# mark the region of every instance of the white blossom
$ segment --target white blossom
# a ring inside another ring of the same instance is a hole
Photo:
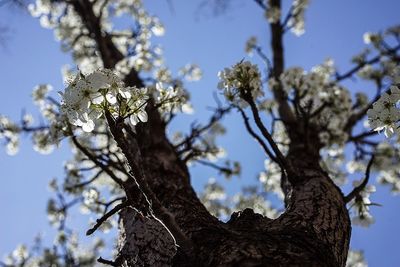
[[[295,35],[299,36],[305,33],[305,28],[304,30],[305,23],[304,21],[305,11],[310,1],[306,0],[294,0],[292,4],[292,16],[288,23],[291,30]]]
[[[261,75],[256,65],[252,64],[248,61],[245,61],[237,63],[230,68],[226,68],[218,73],[218,76],[220,80],[218,84],[218,89],[224,90],[224,94],[226,98],[230,101],[238,101],[242,104],[246,104],[242,101],[239,101],[239,98],[241,98],[241,94],[248,90],[250,91],[251,95],[254,99],[264,95],[262,88],[261,79]]]
[[[189,95],[184,89],[181,84],[177,83],[174,87],[172,86],[164,86],[164,83],[158,82],[153,90],[153,94],[156,101],[159,105],[159,111],[166,114],[172,113],[183,112],[189,114],[193,113],[193,108],[189,101]]]
[[[32,95],[34,103],[38,105],[42,104],[47,96],[48,93],[52,90],[52,86],[47,84],[43,84],[36,86],[33,90]]]
[[[384,130],[385,137],[389,137],[396,133],[398,134],[400,132],[398,123],[400,119],[400,111],[398,107],[398,104],[400,100],[400,89],[396,86],[390,86],[390,93],[383,93],[379,99],[374,103],[372,108],[367,111],[368,118],[369,122],[369,126],[376,131]]]
[[[257,44],[257,38],[255,36],[251,36],[247,41],[245,45],[245,51],[247,54],[251,54],[253,50]]]
[[[48,130],[45,130],[41,131],[35,131],[32,136],[34,150],[43,154],[48,154],[52,152],[54,148],[53,141]]]
[[[8,118],[4,116],[0,115],[0,139],[5,139],[6,143],[6,150],[7,154],[12,155],[14,155],[18,152],[19,148],[19,134],[21,130],[19,126],[13,122]]]
[[[368,267],[367,263],[365,261],[364,256],[362,251],[357,251],[349,250],[346,263],[346,267]]]
[[[137,89],[136,87],[126,87],[119,77],[110,70],[105,69],[93,72],[86,76],[78,74],[61,95],[63,96],[61,108],[61,112],[65,114],[71,124],[82,127],[83,132],[90,132],[94,130],[97,121],[102,115],[103,109],[108,109],[111,113],[123,116],[130,116],[131,123],[135,125],[140,121],[147,122],[147,114],[145,110],[147,98],[146,90]],[[121,110],[119,105],[123,102],[127,104],[128,110]],[[120,113],[125,112],[125,114]]]
[[[197,64],[188,64],[179,70],[180,75],[184,76],[188,81],[197,81],[201,79],[202,77],[202,71]]]
[[[375,222],[375,220],[372,216],[369,211],[369,207],[372,203],[370,200],[370,194],[375,192],[376,190],[375,186],[371,185],[366,185],[363,189],[359,194],[359,195],[355,197],[350,204],[356,210],[356,214],[352,219],[353,224],[358,225],[365,227],[368,227]],[[359,181],[354,181],[353,183],[353,187],[355,187],[359,186],[362,182],[361,180]]]

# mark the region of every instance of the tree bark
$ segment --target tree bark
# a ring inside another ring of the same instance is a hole
[[[153,162],[149,171],[151,177],[157,177],[152,184],[152,188],[168,210],[173,213],[178,224],[188,237],[193,241],[195,259],[187,258],[179,249],[174,253],[174,245],[166,230],[150,218],[139,218],[134,214],[130,213],[122,214],[121,222],[131,222],[122,224],[122,247],[131,246],[130,250],[121,250],[123,257],[128,259],[126,263],[134,262],[140,266],[345,266],[350,236],[350,221],[342,194],[327,175],[312,161],[305,160],[307,155],[290,155],[292,163],[298,171],[297,182],[293,185],[286,211],[279,218],[272,220],[254,212],[250,209],[233,214],[230,220],[226,223],[221,222],[210,216],[195,196],[193,191],[188,184],[178,180],[187,180],[186,172],[181,172],[182,166],[178,161],[169,155],[164,156],[160,153],[148,153],[146,157],[148,162]],[[164,162],[158,165],[154,162]],[[160,259],[155,264],[154,259]]]

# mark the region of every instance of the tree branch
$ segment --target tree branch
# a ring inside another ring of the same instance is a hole
[[[115,120],[107,109],[105,115],[111,132],[115,140],[125,156],[130,169],[129,173],[131,178],[135,181],[135,183],[139,188],[144,196],[149,206],[150,215],[156,220],[160,222],[171,235],[173,239],[189,257],[192,257],[193,249],[192,241],[188,238],[185,235],[177,224],[174,217],[161,203],[147,183],[145,175],[141,165],[140,158],[141,160],[140,149],[134,152],[133,149],[138,147],[136,141],[130,136],[123,134],[122,129],[124,124],[123,121]],[[128,199],[130,195],[127,191]],[[161,220],[155,216],[160,216]],[[154,208],[155,214],[152,212]]]
[[[273,70],[273,68],[270,60],[267,56],[262,50],[260,46],[254,45],[256,46],[253,46],[254,49],[260,57],[265,63],[267,66],[268,74],[268,78],[271,77]]]
[[[103,257],[100,257],[96,260],[100,263],[111,266],[120,266],[121,264],[116,261],[107,260],[102,258]]]
[[[279,115],[286,126],[292,125],[296,125],[296,118],[291,109],[287,101],[287,94],[284,92],[282,84],[280,81],[280,77],[284,70],[284,57],[283,36],[284,32],[282,26],[279,21],[274,23],[270,23],[271,35],[271,46],[273,57],[273,70],[272,74],[276,81],[277,81],[277,85],[270,89],[274,92],[273,93],[274,97],[278,104]],[[271,7],[273,7],[281,9],[281,0],[270,0]]]
[[[332,83],[336,83],[343,80],[351,77],[356,73],[362,68],[366,65],[370,65],[373,64],[378,63],[383,56],[390,54],[392,54],[400,50],[400,45],[397,46],[389,50],[385,53],[380,54],[372,58],[371,59],[361,63],[351,69],[345,73],[340,75],[341,74],[337,74],[336,77],[335,81]]]
[[[212,162],[210,162],[202,160],[195,161],[205,166],[207,166],[219,171],[221,173],[225,174],[227,176],[231,176],[235,173],[233,169],[226,167],[220,166]]]
[[[255,122],[262,134],[267,140],[275,154],[280,166],[286,171],[289,177],[293,176],[295,173],[294,171],[281,152],[270,134],[262,122],[256,105],[250,93],[248,92],[243,95],[244,99],[247,103],[249,103]]]
[[[64,189],[68,190],[71,190],[75,188],[78,188],[83,187],[90,184],[100,177],[100,175],[105,171],[101,170],[97,172],[93,177],[88,180],[84,182],[79,183],[74,185],[68,186]]]
[[[231,106],[227,108],[218,108],[213,116],[212,116],[207,124],[201,127],[196,127],[192,126],[190,135],[187,137],[182,141],[173,147],[178,148],[184,145],[187,148],[190,148],[191,146],[199,136],[203,133],[208,130],[217,122],[227,113],[231,110]],[[179,151],[179,153],[182,153],[182,151]],[[186,150],[188,149],[184,150],[184,151],[188,151]]]
[[[115,182],[122,188],[124,188],[124,184],[123,182],[120,178],[116,177],[114,173],[109,170],[107,166],[106,166],[102,163],[83,146],[79,143],[76,137],[77,136],[71,136],[72,140],[76,147],[94,163],[98,166],[105,172],[109,175],[111,179]]]
[[[353,198],[360,194],[361,191],[365,188],[368,183],[369,180],[371,167],[373,163],[375,155],[373,154],[370,159],[367,166],[366,171],[365,177],[361,184],[354,188],[345,198],[345,203],[349,203]]]
[[[103,223],[109,218],[124,208],[128,206],[129,206],[129,202],[127,201],[124,202],[117,205],[112,209],[108,212],[106,213],[100,218],[96,220],[96,223],[91,229],[87,230],[86,235],[90,235],[94,233],[101,225]]]
[[[254,0],[261,8],[265,10],[267,7],[264,3],[263,0]]]
[[[261,146],[269,158],[275,162],[279,165],[281,164],[279,162],[262,139],[259,135],[257,135],[251,127],[250,122],[249,124],[249,119],[245,113],[243,109],[238,106],[237,107],[238,109],[241,114],[246,128],[249,133]],[[283,168],[283,166],[279,166],[282,168]]]

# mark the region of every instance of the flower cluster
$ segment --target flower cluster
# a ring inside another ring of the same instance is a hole
[[[66,115],[71,124],[82,127],[82,131],[89,132],[94,131],[95,125],[95,121],[100,118],[105,108],[113,114],[126,118],[129,117],[132,125],[136,125],[140,121],[147,122],[147,114],[145,110],[148,97],[145,89],[139,89],[135,87],[126,87],[119,77],[115,75],[112,71],[106,69],[96,71],[86,76],[82,74],[78,74],[61,95],[62,99],[61,112]]]
[[[392,187],[390,189],[393,194],[400,194],[400,170],[398,166],[398,162],[400,161],[400,146],[398,142],[386,142],[391,140],[386,139],[377,145],[376,150],[376,156],[374,162],[376,169],[381,170],[378,175],[377,180],[380,184]]]
[[[400,119],[400,111],[398,107],[398,104],[400,100],[400,90],[398,86],[390,86],[390,93],[383,93],[381,97],[374,103],[372,108],[367,111],[369,122],[370,127],[377,131],[384,130],[384,134],[389,138],[395,132],[399,135],[400,131],[398,123]]]
[[[257,45],[257,38],[255,36],[251,36],[247,41],[245,45],[245,52],[250,55],[251,55],[253,50]]]
[[[368,265],[365,260],[364,257],[364,255],[362,251],[355,251],[349,250],[347,259],[346,263],[346,267],[367,267]]]
[[[261,80],[261,75],[256,65],[252,64],[248,61],[241,61],[230,68],[226,68],[218,73],[218,77],[220,78],[220,82],[218,84],[218,89],[224,90],[224,94],[226,98],[230,101],[237,101],[237,97],[241,98],[241,94],[249,91],[254,99],[264,95],[263,94]]]
[[[113,31],[112,41],[121,52],[126,56],[126,60],[121,60],[118,67],[124,70],[134,68],[139,71],[144,70],[149,71],[162,62],[161,50],[154,48],[151,44],[151,36],[162,36],[165,32],[165,28],[157,17],[150,15],[144,8],[142,1],[121,0],[119,1],[95,1],[91,4],[93,7],[94,15],[100,18],[99,22],[103,33],[107,35],[109,32]],[[95,39],[90,35],[85,23],[72,6],[61,1],[37,0],[28,5],[28,10],[33,17],[37,17],[40,21],[41,26],[45,28],[54,29],[55,38],[61,42],[64,51],[71,51],[73,55],[74,60],[82,71],[87,72],[91,72],[102,66],[102,62],[96,50]],[[120,29],[114,23],[114,19],[120,17],[132,17],[136,23],[136,28]]]
[[[156,102],[159,107],[159,111],[163,114],[170,114],[170,113],[174,114],[181,111],[187,114],[193,114],[193,108],[191,104],[188,100],[189,100],[189,95],[185,89],[179,84],[173,87],[171,86],[166,87],[160,82],[155,85],[155,90],[153,90],[153,95]]]
[[[289,68],[281,74],[280,79],[283,88],[289,96],[299,103],[296,109],[300,109],[307,114],[312,114],[312,122],[318,125],[324,125],[324,129],[320,135],[320,140],[322,144],[342,143],[347,139],[347,134],[343,129],[348,117],[352,111],[352,104],[349,91],[345,88],[331,81],[332,76],[335,72],[334,62],[328,58],[325,62],[312,68],[308,73],[302,67],[295,67]],[[269,79],[269,86],[272,90],[279,82],[274,78]]]
[[[305,11],[310,1],[306,0],[294,0],[292,6],[292,16],[290,20],[289,21],[289,25],[293,33],[298,36],[299,36],[305,33],[304,27],[305,23],[304,22],[304,17]]]
[[[357,215],[354,217],[352,219],[353,224],[362,226],[367,227],[372,224],[373,224],[375,220],[369,212],[369,206],[373,204],[372,203],[369,198],[371,193],[372,193],[376,191],[375,186],[371,185],[367,185],[360,193],[352,202],[352,207],[353,207],[357,209]],[[361,181],[354,181],[353,184],[354,187],[361,185]]]
[[[13,122],[8,118],[2,115],[0,115],[0,139],[5,139],[6,143],[6,149],[8,154],[10,155],[14,155],[18,152],[19,146],[19,134],[21,130],[19,126]]]
[[[202,71],[198,65],[196,64],[187,64],[179,70],[179,74],[183,76],[187,81],[197,81],[201,79],[202,77]]]

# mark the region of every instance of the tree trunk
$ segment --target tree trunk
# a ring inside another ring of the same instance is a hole
[[[296,172],[294,176],[288,178],[290,185],[286,211],[278,218],[274,220],[255,213],[250,209],[234,213],[226,224],[211,216],[200,202],[190,184],[189,174],[186,166],[179,158],[165,135],[165,126],[156,110],[149,107],[149,122],[138,127],[137,132],[138,145],[142,159],[141,163],[149,186],[161,203],[173,216],[178,226],[193,244],[189,252],[179,248],[175,251],[173,240],[164,226],[158,221],[150,216],[145,217],[135,212],[124,212],[121,216],[120,260],[127,266],[168,266],[345,266],[350,237],[350,222],[344,199],[340,190],[320,167],[318,163],[319,157],[316,149],[306,150],[298,138],[291,144],[287,159]]]
[[[193,257],[189,257],[178,248],[175,254],[173,241],[165,229],[153,219],[139,217],[132,212],[122,213],[120,247],[131,247],[121,251],[126,266],[321,266],[345,266],[351,231],[348,212],[341,192],[321,169],[315,160],[308,160],[307,156],[298,151],[289,154],[288,158],[297,171],[297,177],[291,177],[292,186],[286,211],[278,218],[274,220],[255,213],[250,209],[232,214],[231,219],[226,223],[217,220],[211,216],[197,198],[188,181],[189,179],[186,167],[178,160],[166,139],[157,137],[158,144],[147,144],[143,154],[146,164],[145,168],[152,178],[151,187],[165,206],[174,216],[179,226],[194,243]]]

